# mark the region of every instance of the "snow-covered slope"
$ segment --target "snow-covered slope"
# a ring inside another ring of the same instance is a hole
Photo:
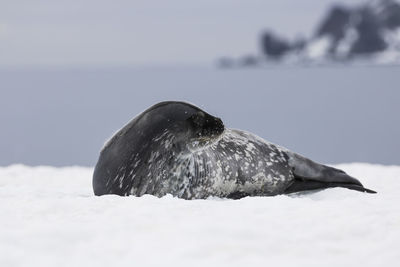
[[[371,195],[339,188],[304,194],[287,196],[246,198],[239,200],[211,199],[186,201],[168,196],[160,199],[148,195],[140,198],[111,196],[93,197],[91,183],[92,168],[72,167],[63,168],[43,167],[31,167],[16,165],[0,168],[0,266],[199,266],[249,266],[253,264],[260,266],[396,266],[400,260],[400,166],[387,166],[364,164],[345,164],[336,166],[359,178],[368,188],[377,190],[379,194]]]

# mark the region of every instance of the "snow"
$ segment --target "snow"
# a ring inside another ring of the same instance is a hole
[[[351,52],[351,48],[354,43],[358,40],[359,36],[358,32],[356,31],[354,27],[348,27],[345,32],[345,38],[344,36],[343,40],[339,41],[336,52],[338,57],[343,59],[347,59],[345,58],[348,57]]]
[[[396,29],[398,30],[388,31],[384,32],[384,36],[385,42],[390,45],[388,46],[386,50],[382,52],[377,54],[373,60],[376,64],[390,64],[396,62],[400,62],[400,29]]]
[[[322,58],[326,56],[331,42],[332,42],[330,37],[328,36],[323,36],[323,37],[313,40],[307,47],[305,51],[305,56],[310,59],[315,60],[321,59]]]
[[[387,166],[358,163],[335,165],[361,180],[366,187],[377,190],[379,194],[367,194],[338,188],[304,194],[285,195],[274,197],[250,197],[239,200],[213,199],[187,201],[169,196],[161,198],[150,196],[141,197],[93,196],[91,185],[92,168],[76,167],[32,167],[17,165],[0,168],[0,266],[218,266],[238,266],[254,264],[261,266],[396,266],[400,259],[400,166]]]

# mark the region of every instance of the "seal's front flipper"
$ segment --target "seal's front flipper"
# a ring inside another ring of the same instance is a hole
[[[370,193],[376,193],[375,191],[364,188],[362,184],[356,179],[346,174],[344,171],[317,163],[294,153],[288,153],[289,159],[289,164],[292,169],[295,179],[293,183],[286,189],[284,193],[290,193],[309,190],[314,190],[335,187],[342,187],[358,191]]]

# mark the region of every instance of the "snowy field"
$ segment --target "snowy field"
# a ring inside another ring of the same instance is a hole
[[[379,191],[376,195],[366,194],[343,189],[332,189],[300,195],[246,198],[239,200],[215,199],[186,201],[168,196],[160,199],[152,196],[137,197],[93,196],[91,185],[92,169],[79,167],[56,168],[52,167],[29,167],[21,165],[0,168],[0,266],[212,266],[241,266],[248,264],[265,266],[396,266],[400,260],[400,166],[387,166],[364,164],[343,164],[338,166],[362,181],[368,187]]]
[[[0,266],[217,266],[240,266],[254,264],[258,266],[397,266],[400,258],[400,166],[387,166],[355,163],[335,165],[361,180],[365,186],[378,191],[376,195],[361,193],[339,188],[298,195],[270,197],[256,197],[237,200],[215,199],[186,201],[168,196],[160,199],[152,196],[137,197],[93,196],[91,185],[92,169],[79,167],[56,168],[52,167],[31,167],[16,165],[0,168]]]

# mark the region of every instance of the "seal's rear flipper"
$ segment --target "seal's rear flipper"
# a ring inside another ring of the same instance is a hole
[[[342,187],[362,192],[373,193],[377,193],[374,191],[366,188],[356,179],[348,175],[343,171],[335,168],[319,164],[297,154],[293,153],[288,153],[289,159],[289,164],[291,168],[295,179],[293,183],[286,189],[284,193],[290,193],[309,190],[314,190],[335,187]]]
[[[285,191],[284,193],[286,194],[304,191],[310,190],[327,189],[325,188],[341,187],[345,188],[362,192],[371,193],[378,193],[374,191],[366,188],[362,186],[354,184],[338,183],[328,183],[310,180],[304,180],[296,179]]]

